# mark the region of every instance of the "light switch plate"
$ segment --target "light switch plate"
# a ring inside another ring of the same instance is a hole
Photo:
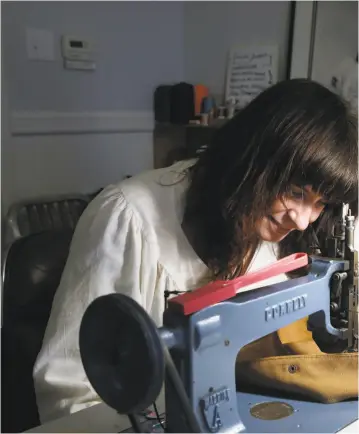
[[[32,60],[54,61],[54,36],[52,32],[45,30],[40,29],[26,28],[26,44],[28,59]]]

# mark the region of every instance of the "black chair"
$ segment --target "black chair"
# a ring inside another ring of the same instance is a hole
[[[41,347],[51,310],[53,299],[66,262],[72,237],[79,218],[88,204],[102,189],[91,194],[85,195],[65,195],[33,201],[24,201],[13,205],[2,223],[4,239],[2,246],[2,327],[1,333],[2,409],[1,432],[23,432],[40,424],[33,381],[33,367]]]
[[[2,411],[1,432],[22,432],[40,424],[36,401],[32,372],[38,354],[40,350],[50,313],[53,299],[61,277],[68,255],[69,248],[73,233],[73,229],[62,229],[39,232],[16,240],[11,246],[7,255],[3,276],[3,316],[1,357],[2,361]]]

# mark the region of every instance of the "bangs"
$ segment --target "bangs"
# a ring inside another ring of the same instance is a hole
[[[320,195],[330,204],[350,203],[358,201],[358,169],[357,152],[354,151],[349,155],[338,147],[340,146],[335,147],[330,144],[318,143],[317,146],[301,150],[292,157],[292,162],[283,175],[281,185],[287,189],[289,185],[295,185],[301,187],[310,185],[313,190]]]
[[[313,166],[306,169],[305,173],[301,171],[296,170],[291,178],[290,184],[302,187],[310,185],[315,192],[323,197],[325,201],[331,204],[349,203],[357,200],[358,196],[358,185],[356,176],[356,172],[349,167],[342,167],[338,166],[334,172],[326,169],[325,167],[317,167]]]

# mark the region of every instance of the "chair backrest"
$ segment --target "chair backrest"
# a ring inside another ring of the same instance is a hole
[[[64,229],[39,232],[17,239],[9,249],[4,273],[3,292],[3,312],[2,343],[2,432],[21,432],[36,426],[40,424],[37,407],[32,373],[34,364],[41,348],[44,335],[51,310],[54,295],[59,284],[67,258],[73,233],[73,229]]]
[[[61,196],[42,198],[35,200],[28,200],[13,204],[10,208],[5,218],[4,227],[4,232],[5,247],[7,247],[15,240],[21,237],[31,234],[49,230],[74,229],[80,216],[91,200],[92,196],[88,195],[59,195]]]
[[[2,350],[1,354],[2,364],[2,410],[1,432],[22,432],[40,424],[37,407],[32,373],[34,364],[41,348],[55,293],[60,281],[67,258],[73,233],[80,217],[87,205],[101,190],[89,195],[69,195],[41,199],[37,201],[23,201],[12,206],[5,218],[2,251],[2,321],[1,338]]]

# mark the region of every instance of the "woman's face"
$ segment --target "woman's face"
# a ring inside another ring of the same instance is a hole
[[[309,185],[302,188],[294,186],[288,194],[281,198],[276,200],[273,204],[269,215],[258,221],[256,225],[256,232],[263,241],[278,242],[285,238],[291,231],[296,230],[303,231],[312,223],[317,219],[323,210],[326,204],[322,196],[318,195]]]

